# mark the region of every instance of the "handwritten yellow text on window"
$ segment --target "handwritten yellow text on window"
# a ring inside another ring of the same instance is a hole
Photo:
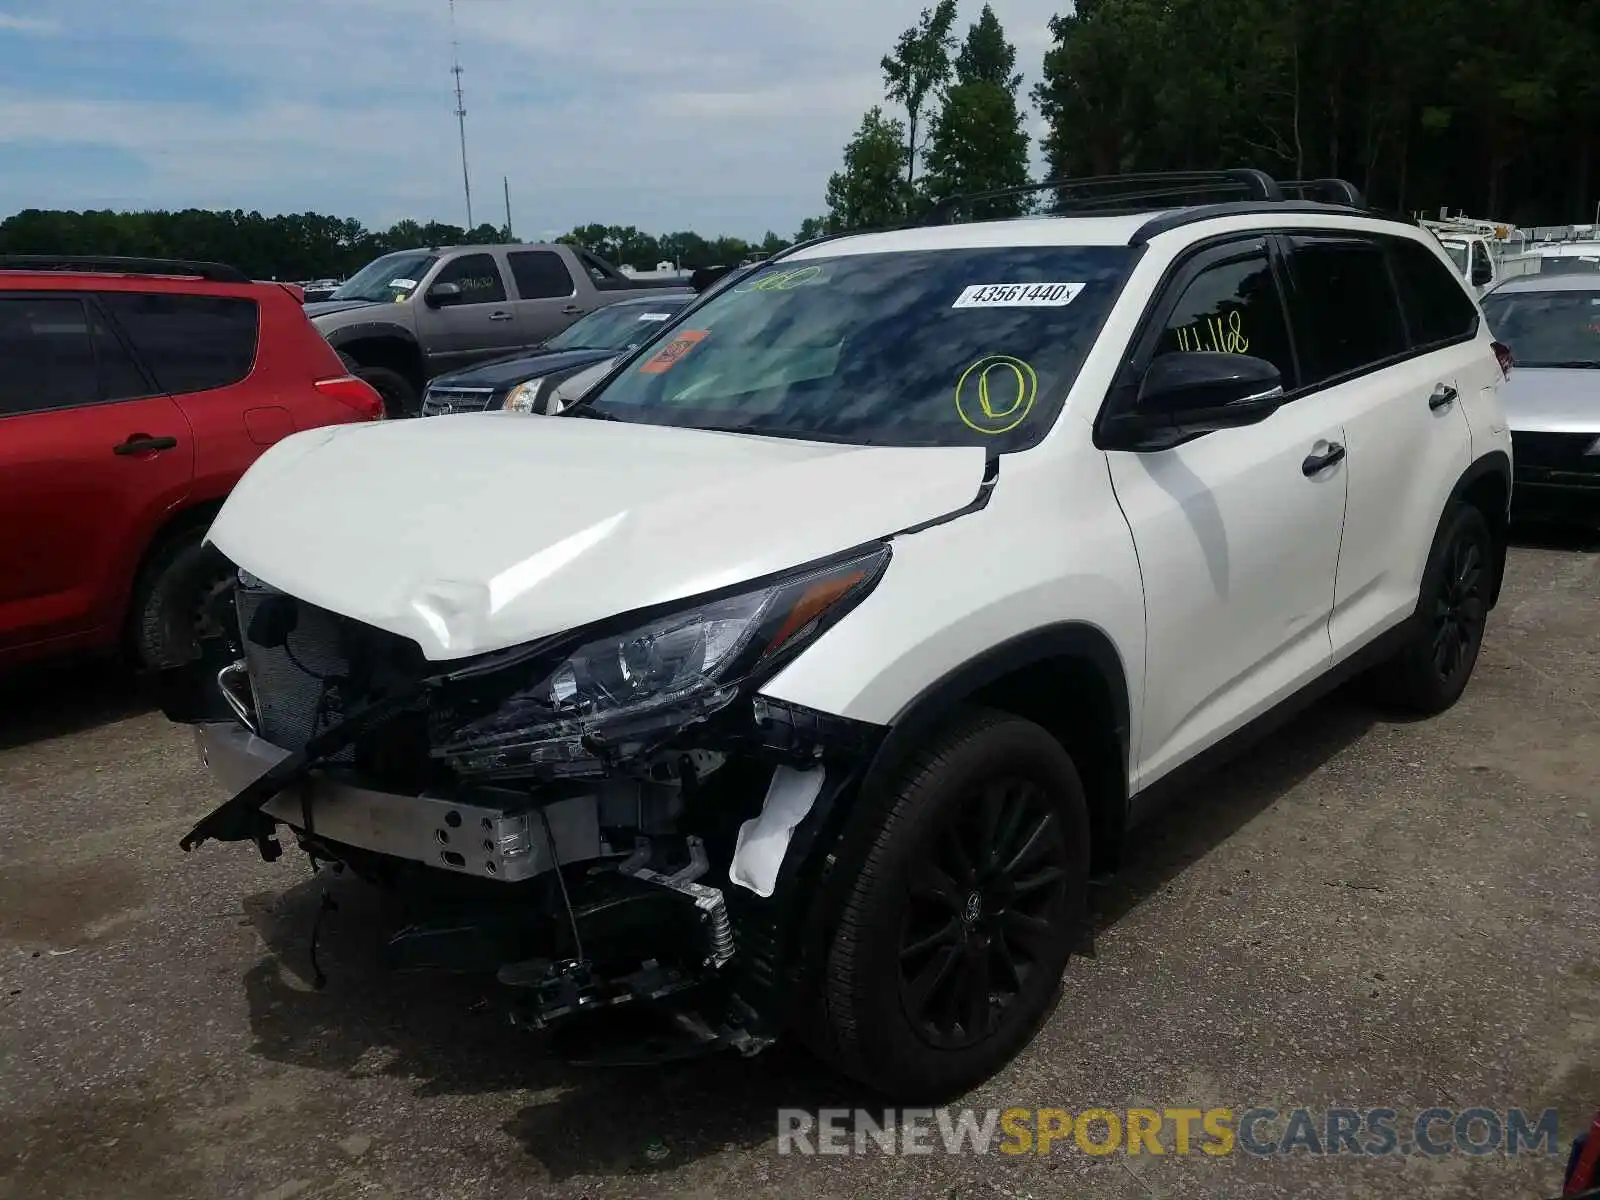
[[[1212,352],[1242,354],[1248,353],[1250,343],[1245,333],[1241,313],[1236,309],[1221,316],[1204,318],[1175,330],[1179,350],[1185,352]]]

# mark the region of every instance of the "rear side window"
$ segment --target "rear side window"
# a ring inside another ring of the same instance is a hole
[[[1303,385],[1313,386],[1332,378],[1358,372],[1406,353],[1408,345],[1397,296],[1382,249],[1372,240],[1349,238],[1295,238],[1290,240],[1291,287],[1290,310],[1302,356]]]
[[[1155,351],[1156,355],[1186,351],[1195,351],[1245,354],[1266,360],[1278,367],[1286,388],[1293,388],[1296,373],[1280,296],[1265,249],[1247,256],[1207,267],[1186,285],[1168,318]]]
[[[230,386],[248,377],[257,353],[259,316],[256,302],[241,298],[117,292],[101,294],[100,299],[164,391],[174,394],[192,393]]]
[[[572,295],[575,289],[571,275],[561,256],[553,251],[516,251],[507,255],[518,294],[523,299],[563,298]]]
[[[84,304],[77,298],[0,297],[0,389],[0,417],[94,403],[100,398],[92,334]]]
[[[1419,242],[1402,238],[1385,238],[1413,347],[1424,348],[1476,335],[1479,319],[1477,309],[1463,287],[1460,278],[1440,258]]]
[[[101,396],[103,400],[112,402],[149,396],[155,392],[116,334],[109,326],[101,313],[91,304],[89,311]]]

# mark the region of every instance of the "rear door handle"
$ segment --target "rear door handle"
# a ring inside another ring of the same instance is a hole
[[[1341,443],[1328,443],[1328,449],[1323,454],[1313,454],[1306,457],[1302,464],[1302,472],[1308,478],[1313,477],[1343,460],[1346,455],[1346,449]]]
[[[131,435],[123,442],[113,447],[113,452],[118,455],[131,455],[175,449],[178,444],[177,438],[170,436],[153,436],[141,433]]]
[[[561,310],[564,315],[577,315],[581,314],[585,311],[581,306],[573,304],[569,304]]]
[[[1429,406],[1431,410],[1438,411],[1447,407],[1454,403],[1458,397],[1458,390],[1453,386],[1441,383],[1435,389],[1429,399]]]
[[[497,311],[489,314],[488,319],[492,321],[500,321],[511,320],[513,316],[511,312]]]

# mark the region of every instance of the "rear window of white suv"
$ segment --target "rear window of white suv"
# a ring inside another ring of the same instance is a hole
[[[901,252],[781,261],[743,280],[682,319],[667,336],[655,342],[590,399],[593,407],[622,421],[728,429],[770,435],[876,445],[981,445],[998,453],[1032,446],[1050,428],[1134,260],[1128,247],[1012,247]]]

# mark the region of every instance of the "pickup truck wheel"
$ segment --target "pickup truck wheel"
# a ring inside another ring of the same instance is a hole
[[[380,395],[384,403],[386,417],[391,419],[418,415],[420,411],[420,397],[418,388],[404,375],[390,368],[374,366],[363,366],[341,354],[341,359],[349,372],[372,386]]]
[[[1447,517],[1437,537],[1422,580],[1419,606],[1410,640],[1394,658],[1375,669],[1371,682],[1374,696],[1383,704],[1426,715],[1442,712],[1457,701],[1471,677],[1482,643],[1494,581],[1494,538],[1480,509],[1463,504]]]
[[[867,1085],[900,1099],[938,1101],[965,1091],[999,1070],[1034,1037],[1059,997],[1061,975],[1084,921],[1090,846],[1088,812],[1082,784],[1070,757],[1050,734],[1032,722],[990,710],[973,710],[945,729],[901,773],[833,939],[824,982],[829,1039],[835,1064]]]
[[[155,549],[143,567],[135,586],[129,619],[129,642],[137,665],[150,670],[181,664],[196,653],[198,638],[219,633],[211,613],[211,602],[232,584],[237,573],[224,556],[210,546],[202,545],[203,527],[177,535]]]

